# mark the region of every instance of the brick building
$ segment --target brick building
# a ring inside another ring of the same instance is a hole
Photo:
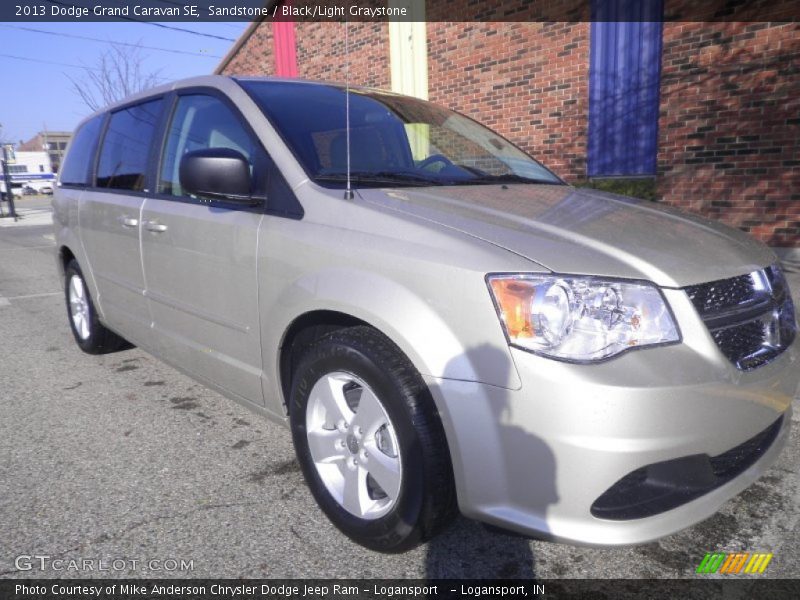
[[[609,178],[641,178],[652,181],[656,196],[660,201],[729,223],[790,254],[800,254],[800,30],[790,2],[761,2],[755,13],[727,15],[728,21],[698,20],[696,4],[683,0],[655,0],[652,4],[599,0],[583,3],[584,11],[569,21],[549,22],[470,21],[457,11],[467,4],[458,0],[431,2],[404,0],[417,13],[418,23],[352,22],[348,25],[350,81],[355,84],[381,87],[429,99],[471,116],[500,132],[571,182]],[[256,22],[250,26],[215,70],[224,74],[294,76],[343,82],[346,62],[343,24],[328,22]],[[669,21],[692,9],[694,21]],[[774,18],[775,22],[757,22],[754,16]]]
[[[43,131],[38,133],[28,141],[19,143],[18,151],[47,151],[53,172],[58,172],[66,149],[73,133],[69,132],[54,131]]]

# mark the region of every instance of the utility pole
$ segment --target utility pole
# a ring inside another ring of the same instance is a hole
[[[9,204],[9,211],[8,217],[13,217],[16,222],[17,216],[15,209],[12,186],[11,183],[11,176],[8,167],[9,164],[15,162],[14,150],[12,144],[3,144],[2,149],[2,172],[5,184],[6,193],[6,197]]]
[[[43,122],[43,127],[44,139],[43,150],[46,152],[51,164],[51,173],[52,171],[52,162],[50,152],[50,146],[49,142],[48,137],[47,127],[45,122]]]

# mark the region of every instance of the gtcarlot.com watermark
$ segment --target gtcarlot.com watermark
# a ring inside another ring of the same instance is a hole
[[[90,572],[124,572],[137,571],[158,573],[173,572],[186,572],[194,570],[194,560],[189,560],[178,558],[80,558],[72,559],[54,558],[48,555],[18,555],[13,562],[17,570],[22,571]]]

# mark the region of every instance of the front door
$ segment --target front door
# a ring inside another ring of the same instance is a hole
[[[253,173],[263,150],[243,125],[236,110],[219,96],[194,93],[178,96],[166,133],[155,195],[147,198],[142,211],[142,252],[146,286],[158,352],[167,360],[207,382],[248,401],[263,405],[261,385],[262,366],[258,307],[257,250],[259,227],[264,211],[193,196],[182,189],[179,176],[180,158],[187,152],[206,148],[223,147],[239,151],[249,160]]]

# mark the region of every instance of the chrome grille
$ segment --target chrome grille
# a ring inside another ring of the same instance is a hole
[[[709,313],[715,311],[736,306],[750,301],[755,297],[754,280],[750,274],[700,285],[692,286],[686,289],[690,299],[701,314]]]
[[[777,264],[763,270],[727,279],[691,286],[684,289],[707,326],[712,337],[724,355],[740,370],[751,370],[768,363],[784,351],[794,340],[797,328],[794,308],[784,276]]]

